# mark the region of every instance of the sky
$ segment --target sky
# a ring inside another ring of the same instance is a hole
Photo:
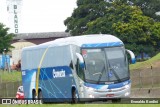
[[[20,28],[19,33],[25,33],[42,32],[62,32],[66,30],[66,26],[64,24],[64,20],[68,17],[70,17],[74,9],[74,8],[78,7],[76,5],[76,0],[23,0],[22,6],[20,20],[22,21],[18,24],[20,24]],[[1,10],[0,14],[4,16],[5,16],[6,13],[2,12],[6,9],[5,5],[1,6]],[[7,20],[7,18],[3,17],[4,18],[0,18],[0,22],[4,22],[4,24]],[[0,0],[0,4],[3,4],[1,3],[6,1],[4,0]]]

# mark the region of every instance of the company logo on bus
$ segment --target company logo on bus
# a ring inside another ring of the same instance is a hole
[[[56,78],[65,77],[65,71],[63,69],[60,71],[56,71],[54,68],[53,71],[53,78]]]

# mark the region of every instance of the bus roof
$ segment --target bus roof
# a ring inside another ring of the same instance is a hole
[[[106,46],[104,47],[111,46],[122,46],[123,44],[123,42],[118,38],[114,36],[106,34],[91,34],[89,35],[75,36],[63,38],[58,39],[48,42],[33,46],[31,46],[23,48],[23,50],[28,50],[37,49],[50,47],[57,46],[69,45],[70,44],[77,45],[77,46],[89,48],[90,47],[101,47]]]

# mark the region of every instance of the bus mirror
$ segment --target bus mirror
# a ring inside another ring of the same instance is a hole
[[[79,62],[80,68],[84,68],[85,67],[84,60],[81,54],[77,53],[76,54],[76,55],[79,60]]]
[[[131,58],[131,63],[134,64],[136,63],[136,61],[134,53],[131,51],[126,49],[126,51],[130,54]]]

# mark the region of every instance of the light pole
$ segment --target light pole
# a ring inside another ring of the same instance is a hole
[[[6,49],[2,49],[4,50],[4,70],[7,70],[7,62],[6,53]]]

